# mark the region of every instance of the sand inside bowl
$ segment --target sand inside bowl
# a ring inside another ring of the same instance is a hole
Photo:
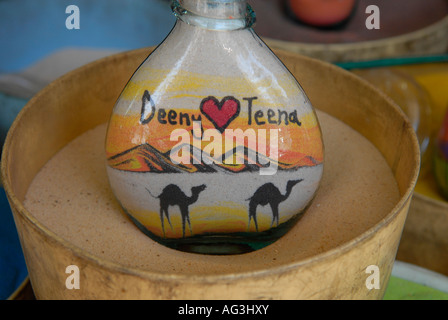
[[[325,147],[325,164],[321,185],[312,204],[298,223],[283,237],[272,245],[250,253],[226,256],[193,254],[170,249],[155,242],[141,232],[122,211],[110,189],[106,171],[104,147],[106,124],[101,125],[81,135],[61,149],[38,173],[29,188],[24,204],[26,209],[47,228],[74,245],[100,259],[111,261],[121,266],[140,269],[158,273],[189,274],[193,275],[223,274],[259,270],[279,266],[323,253],[353,239],[375,225],[393,209],[400,197],[397,185],[391,170],[378,150],[365,138],[348,126],[325,113],[317,111],[322,130]]]

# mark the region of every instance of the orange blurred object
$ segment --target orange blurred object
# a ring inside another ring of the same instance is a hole
[[[342,22],[349,17],[355,5],[356,0],[288,0],[290,9],[297,18],[303,22],[310,25],[322,27],[331,26]]]

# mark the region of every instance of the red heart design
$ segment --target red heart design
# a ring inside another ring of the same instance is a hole
[[[220,103],[214,96],[210,96],[203,99],[200,105],[200,109],[207,119],[209,119],[214,125],[216,129],[223,133],[229,124],[239,115],[240,109],[240,103],[238,100],[231,96],[224,97]]]

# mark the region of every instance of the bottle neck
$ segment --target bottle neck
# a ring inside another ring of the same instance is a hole
[[[255,14],[251,7],[247,4],[247,0],[172,0],[172,10],[178,19],[188,24],[212,30],[233,30],[249,28],[255,23]]]

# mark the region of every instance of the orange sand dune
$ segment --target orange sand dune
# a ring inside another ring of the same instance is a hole
[[[139,116],[126,116],[114,114],[109,124],[108,135],[106,143],[106,152],[109,164],[117,169],[135,171],[175,172],[184,171],[194,172],[199,171],[211,171],[212,169],[192,164],[175,164],[170,160],[169,153],[172,148],[179,144],[179,139],[169,140],[174,129],[178,129],[181,126],[159,123],[155,116],[148,125],[139,124]],[[319,126],[312,123],[304,123],[300,127],[295,124],[267,125],[260,126],[259,129],[266,129],[266,145],[261,141],[249,141],[250,138],[246,138],[242,141],[234,142],[231,147],[241,145],[247,148],[256,145],[260,151],[259,156],[270,158],[271,152],[269,145],[269,129],[278,129],[278,169],[291,169],[303,166],[313,166],[323,162],[323,149]],[[226,129],[240,129],[244,131],[250,128],[257,132],[257,126],[247,124],[247,118],[237,117]],[[235,172],[247,171],[247,156],[241,155],[245,163],[233,165],[219,164],[219,167]],[[213,125],[206,117],[201,117],[202,130],[214,129]],[[193,140],[193,124],[182,126],[190,133]],[[225,132],[222,136],[222,154],[231,150],[225,150]],[[202,149],[211,142],[202,140]],[[196,112],[195,116],[196,120],[200,114]],[[258,163],[258,168],[262,167]],[[217,170],[216,166],[213,170]]]

